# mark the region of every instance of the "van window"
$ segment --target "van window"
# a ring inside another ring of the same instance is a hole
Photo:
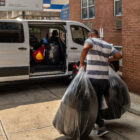
[[[88,30],[84,28],[83,29],[85,40],[88,39],[89,30]]]
[[[24,36],[23,25],[21,23],[9,22],[0,22],[0,42],[3,43],[23,43],[24,41]]]
[[[72,27],[71,25],[71,29],[72,37],[73,41],[78,44],[83,45],[85,41],[88,37],[88,32],[90,32],[86,29],[80,26],[77,26],[73,25]]]

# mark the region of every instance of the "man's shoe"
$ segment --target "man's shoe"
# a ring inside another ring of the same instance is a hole
[[[108,133],[110,132],[106,129],[108,128],[105,128],[102,130],[99,129],[97,132],[97,136],[101,137],[107,134]]]

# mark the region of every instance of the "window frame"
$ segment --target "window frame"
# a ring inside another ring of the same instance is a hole
[[[95,19],[95,15],[91,18],[89,18],[89,8],[94,7],[94,11],[95,9],[95,0],[94,0],[94,4],[89,6],[89,0],[85,0],[87,1],[87,5],[88,6],[84,7],[83,8],[82,2],[83,4],[83,0],[81,0],[81,20]],[[87,9],[87,18],[83,18],[82,16],[83,10],[85,8]]]
[[[114,16],[122,16],[122,11],[120,15],[116,13],[116,2],[120,1],[121,3],[121,0],[114,0]],[[121,4],[121,10],[122,8],[122,2]]]

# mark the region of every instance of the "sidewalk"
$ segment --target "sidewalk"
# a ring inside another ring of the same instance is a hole
[[[129,111],[132,113],[139,115],[140,115],[140,95],[132,93],[130,93],[131,103],[131,107]]]
[[[61,81],[53,80],[51,84],[51,81],[38,84],[39,83],[30,84],[26,84],[21,86],[15,86],[8,88],[1,88],[0,101],[0,140],[74,140],[68,138],[63,135],[60,135],[57,130],[53,127],[52,122],[55,114],[59,106],[61,99],[67,88],[67,85],[64,85]],[[140,96],[135,94],[131,93],[131,107],[130,111],[125,113],[120,119],[108,121],[105,122],[107,127],[111,132],[104,138],[100,138],[95,135],[94,131],[91,132],[90,137],[84,140],[139,140],[140,126],[140,116],[136,114],[140,113]]]

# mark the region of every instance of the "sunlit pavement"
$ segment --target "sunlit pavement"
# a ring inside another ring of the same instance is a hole
[[[52,122],[54,116],[60,103],[61,98],[63,95],[68,85],[64,81],[63,79],[55,79],[51,80],[42,81],[34,82],[27,82],[19,84],[6,85],[0,87],[0,140],[72,140],[64,136],[59,134],[55,128],[53,127]],[[90,137],[84,140],[140,140],[140,116],[138,116],[140,101],[140,97],[136,95],[131,94],[132,106],[133,110],[124,114],[120,120],[105,121],[107,126],[110,131],[105,137],[99,138],[95,135],[95,131],[92,131]],[[133,111],[137,111],[136,113]]]

